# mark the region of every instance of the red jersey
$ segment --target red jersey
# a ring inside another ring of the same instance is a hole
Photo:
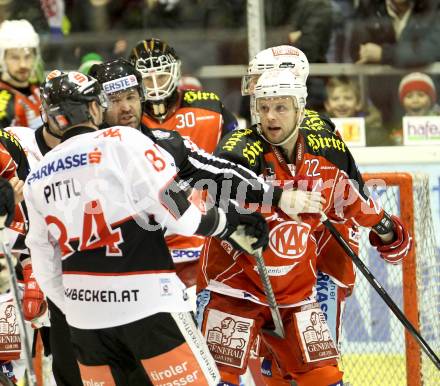
[[[28,127],[35,130],[42,125],[40,110],[41,101],[38,85],[32,84],[25,89],[18,89],[5,82],[0,81],[0,127],[4,128],[10,126],[21,126]]]
[[[315,190],[321,190],[326,202],[324,210],[330,219],[334,222],[347,225],[356,224],[369,227],[377,224],[383,216],[383,212],[364,191],[364,185],[351,154],[342,139],[335,134],[331,122],[309,111],[300,129],[292,163],[287,163],[281,149],[267,143],[258,133],[256,127],[236,131],[225,136],[217,148],[216,155],[247,167],[256,173],[265,176],[267,180],[286,182],[294,176],[304,176],[314,179]],[[303,217],[304,222],[299,224],[280,212],[271,212],[267,219],[270,230],[270,243],[263,255],[267,266],[278,302],[282,305],[292,305],[312,295],[316,279],[318,241],[317,236],[321,235],[323,228],[318,219],[308,216]],[[216,240],[212,239],[207,242],[202,254],[201,271],[198,278],[199,289],[205,288],[231,295],[244,297],[256,301],[264,301],[264,295],[253,257],[238,253],[224,242],[220,243]],[[343,253],[336,256],[321,256],[326,261],[319,264],[327,269],[325,272],[349,281],[354,273],[351,262]],[[350,262],[349,266],[341,265],[341,262]]]
[[[16,138],[12,134],[0,129],[0,176],[8,180],[9,180],[13,177],[17,177],[24,182],[29,172],[29,165],[24,150]],[[24,204],[20,203],[19,205],[16,205],[15,211],[14,220],[8,228],[8,235],[11,246],[14,251],[21,251],[25,248],[24,244],[25,226],[25,213]]]

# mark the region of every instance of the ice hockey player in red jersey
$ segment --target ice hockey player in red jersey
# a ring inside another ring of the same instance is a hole
[[[146,98],[144,104],[142,123],[146,128],[159,128],[178,132],[183,138],[188,138],[200,148],[209,153],[213,152],[222,135],[237,128],[238,124],[233,114],[226,109],[218,95],[212,92],[200,90],[182,90],[178,88],[181,77],[181,62],[174,49],[163,40],[151,38],[139,42],[131,51],[130,60],[142,74]],[[195,283],[197,265],[204,239],[200,237],[184,237],[177,235],[169,235],[166,242],[169,247],[179,275],[189,287]]]
[[[45,82],[42,94],[43,108],[47,118],[63,132],[61,144],[43,158],[26,179],[24,194],[29,214],[29,231],[25,241],[31,253],[36,278],[44,292],[65,314],[70,327],[74,349],[78,359],[82,378],[94,383],[105,382],[110,385],[134,385],[154,383],[196,382],[215,386],[219,379],[215,365],[189,314],[190,308],[183,283],[177,278],[163,235],[163,227],[178,233],[215,236],[229,241],[238,248],[258,248],[267,245],[267,228],[264,219],[256,214],[241,214],[236,210],[225,211],[214,206],[203,212],[187,200],[186,194],[178,192],[174,183],[177,172],[173,156],[137,130],[126,127],[113,127],[98,131],[108,101],[94,78],[75,72],[70,72]],[[245,183],[263,190],[267,185],[254,180]],[[240,225],[245,228],[245,238],[237,230]]]
[[[324,229],[319,231],[315,236],[318,242],[317,279],[317,298],[324,312],[333,337],[334,337],[339,347],[340,343],[344,305],[347,297],[351,295],[355,281],[355,271],[351,260],[328,231]],[[305,83],[309,74],[309,64],[307,58],[302,51],[295,47],[287,45],[281,45],[262,50],[250,61],[247,74],[242,79],[242,95],[252,95],[256,83],[259,78],[266,70],[288,68]],[[382,245],[379,249],[384,260],[392,264],[398,264],[409,249],[409,236],[402,223],[397,217],[386,215],[384,221],[392,219],[393,223],[388,222],[389,226],[398,231],[396,239],[388,246]],[[352,221],[346,221],[343,223],[335,221],[334,225],[350,244],[354,251],[358,253],[359,228],[357,223]],[[306,109],[302,126],[315,128],[316,131],[324,128],[333,129],[328,119],[314,111]],[[267,358],[262,362],[262,372],[268,377],[274,377],[277,368],[272,368],[271,360]],[[375,233],[371,232],[371,241],[378,246],[382,243]],[[255,111],[255,103],[251,103],[251,111]],[[361,180],[356,183],[363,185]],[[344,172],[350,173],[349,169]]]
[[[253,257],[236,251],[227,243],[212,239],[208,241],[202,254],[202,269],[199,276],[198,287],[208,289],[199,293],[198,321],[225,380],[233,384],[237,382],[237,375],[245,372],[249,351],[257,335],[261,333],[264,342],[271,352],[282,375],[287,380],[292,379],[301,385],[323,385],[342,384],[342,376],[336,365],[337,350],[315,296],[317,241],[314,233],[320,229],[319,218],[305,217],[302,222],[292,221],[279,211],[272,211],[267,218],[270,230],[269,248],[264,252],[264,256],[286,330],[286,340],[280,340],[261,330],[272,327],[270,317]],[[307,94],[304,82],[289,70],[272,70],[264,73],[259,79],[255,90],[256,108],[261,124],[229,134],[223,138],[215,154],[247,167],[269,180],[287,182],[300,178],[299,187],[320,190],[326,200],[325,211],[335,220],[351,219],[362,226],[386,226],[386,233],[393,232],[392,222],[388,224],[388,216],[365,194],[363,185],[355,186],[352,181],[363,181],[344,142],[336,135],[330,122],[320,128],[302,124]],[[229,331],[230,337],[224,341],[216,339],[222,335],[213,333],[220,328],[221,333],[226,320],[231,320],[242,328]],[[234,358],[239,356],[240,360],[233,361],[225,352],[234,353]],[[240,340],[240,347],[235,347],[234,338]],[[268,378],[267,383],[276,384],[272,379]],[[349,192],[352,201],[345,200]]]
[[[31,81],[36,67],[39,55],[39,37],[30,23],[26,20],[5,20],[0,26],[0,64],[2,71],[0,77],[0,127],[15,126],[22,126],[29,127],[35,130],[42,124],[39,112],[40,102],[39,89],[39,85]]]
[[[15,199],[14,214],[13,219],[7,222],[7,227],[5,233],[14,254],[18,256],[25,248],[24,242],[26,225],[25,214],[25,209],[23,205],[23,184],[29,172],[29,165],[24,151],[21,145],[14,136],[0,128],[0,176],[8,181],[13,187]],[[13,381],[22,375],[24,368],[22,364],[13,361],[19,360],[21,351],[21,339],[16,316],[17,311],[13,302],[12,292],[10,292],[9,273],[6,262],[2,261],[0,265],[0,320],[2,320],[3,331],[5,331],[5,341],[15,342],[12,344],[5,344],[0,347],[0,372]],[[22,278],[21,266],[17,259],[16,272]],[[0,256],[3,261],[3,254],[0,249]]]

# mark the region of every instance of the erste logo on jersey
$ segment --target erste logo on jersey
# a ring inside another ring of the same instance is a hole
[[[135,75],[129,75],[127,76],[103,83],[102,86],[103,89],[106,94],[112,93],[128,89],[133,87],[138,86],[138,83]]]
[[[303,223],[299,224],[294,221],[284,221],[272,228],[269,234],[269,247],[276,255],[282,258],[295,259],[300,258],[305,252],[307,248],[308,237],[310,233],[311,227],[308,223]]]

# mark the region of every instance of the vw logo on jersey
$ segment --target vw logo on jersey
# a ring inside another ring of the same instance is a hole
[[[283,258],[294,259],[300,258],[305,253],[307,245],[309,233],[311,228],[309,224],[304,223],[300,224],[294,221],[284,221],[272,229],[271,229],[269,237],[269,247],[276,255]]]

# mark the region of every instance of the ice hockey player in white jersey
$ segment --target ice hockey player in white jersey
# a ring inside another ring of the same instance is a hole
[[[27,270],[24,294],[23,309],[28,320],[33,320],[33,324],[36,324],[35,319],[36,317],[39,327],[43,320],[44,326],[39,330],[43,342],[45,354],[50,352],[52,355],[52,360],[51,371],[57,385],[77,385],[81,384],[81,379],[77,362],[75,358],[70,340],[70,332],[64,315],[56,305],[48,298],[45,299],[32,273],[31,258],[22,257],[21,262]],[[61,135],[46,119],[42,126],[35,130],[26,127],[16,126],[5,128],[5,131],[14,135],[22,146],[28,160],[31,170],[36,166],[46,153],[59,144],[61,140]],[[47,325],[47,315],[41,316],[40,306],[46,302],[50,319],[50,329]],[[47,79],[53,78],[62,74],[60,70],[55,70],[48,74]]]
[[[105,97],[95,79],[76,72],[69,72],[46,82],[42,89],[43,108],[48,120],[58,127],[63,142],[44,157],[27,178],[24,192],[29,214],[29,231],[25,241],[31,252],[35,275],[43,291],[65,314],[70,327],[73,345],[80,367],[82,379],[93,384],[123,385],[192,383],[216,385],[219,379],[217,370],[202,337],[197,330],[189,313],[190,309],[183,284],[177,277],[163,235],[163,228],[168,228],[177,233],[211,235],[226,239],[237,247],[249,249],[267,246],[268,239],[266,222],[257,214],[242,215],[235,211],[224,211],[214,206],[203,212],[176,189],[175,178],[177,171],[173,156],[137,130],[126,127],[113,127],[98,131],[106,104]],[[246,181],[242,177],[242,183],[267,192],[268,187],[255,179]],[[240,224],[244,226],[247,237],[239,237],[236,231]],[[224,163],[225,167],[234,168],[233,164]],[[210,165],[199,166],[209,169]]]

